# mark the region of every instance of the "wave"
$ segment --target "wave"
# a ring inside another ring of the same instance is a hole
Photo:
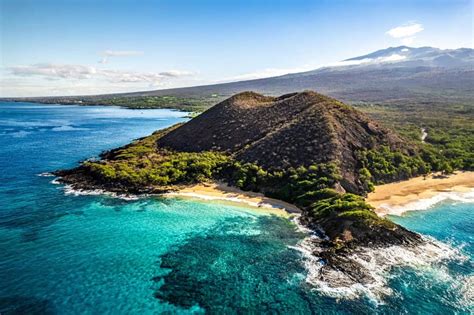
[[[62,126],[55,127],[50,130],[58,132],[65,131],[80,131],[89,130],[88,128],[76,127],[69,125],[60,125]]]
[[[95,196],[104,195],[110,197],[116,198],[129,201],[139,200],[141,198],[147,197],[150,195],[139,195],[141,196],[130,194],[122,194],[111,192],[101,189],[92,189],[90,190],[76,189],[71,185],[66,184],[63,188],[65,195],[82,196]],[[56,179],[51,182],[55,185],[55,183],[60,184],[59,180]]]
[[[474,307],[474,275],[469,275],[457,282],[459,291],[461,292],[462,296],[462,303],[470,309],[472,310]]]
[[[23,138],[29,135],[30,134],[32,133],[24,130],[21,130],[16,132],[11,133],[7,134],[14,138]]]
[[[44,173],[37,174],[37,176],[42,177],[54,177],[55,175],[49,172],[42,172]]]
[[[391,215],[397,215],[399,216],[408,211],[416,211],[425,210],[429,209],[437,204],[445,201],[449,201],[465,203],[474,203],[474,188],[469,191],[465,192],[440,192],[432,197],[428,198],[422,199],[399,206],[391,206],[387,204],[383,204],[378,207],[383,209]]]
[[[193,198],[208,201],[219,201],[230,202],[234,203],[248,206],[256,208],[269,209],[276,209],[294,213],[293,211],[284,205],[280,205],[278,201],[271,201],[264,198],[262,200],[252,201],[253,197],[248,198],[237,194],[215,195],[206,194],[205,192],[171,192],[162,195],[167,197],[188,198]]]
[[[307,271],[305,282],[322,294],[339,299],[356,299],[364,296],[376,304],[383,304],[386,297],[393,294],[393,290],[389,287],[390,273],[395,267],[406,267],[425,272],[429,270],[436,272],[440,271],[439,263],[450,261],[464,262],[470,259],[461,253],[461,249],[456,248],[429,237],[423,236],[424,241],[422,245],[414,246],[389,246],[380,248],[360,247],[346,257],[355,264],[362,268],[362,272],[366,275],[363,282],[357,282],[347,274],[340,270],[330,267],[317,255],[325,250],[320,244],[325,239],[300,224],[297,218],[295,222],[299,230],[311,233],[296,246],[289,247],[301,253],[303,265]],[[466,286],[461,290],[467,301],[474,294],[471,286]],[[446,272],[444,276],[451,277],[449,281],[453,283],[459,282]],[[474,281],[471,276],[468,281]]]
[[[33,120],[35,121],[28,120],[6,119],[0,119],[0,125],[4,126],[15,127],[27,128],[44,127],[54,127],[66,125],[69,125],[70,122],[67,120],[56,119],[44,120]]]

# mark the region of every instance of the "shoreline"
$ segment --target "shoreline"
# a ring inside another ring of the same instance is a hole
[[[76,102],[66,103],[52,102],[48,102],[33,100],[9,99],[0,99],[0,102],[23,103],[27,103],[43,105],[67,106],[95,107],[101,106],[104,107],[113,107],[125,109],[136,110],[155,110],[164,109],[182,112],[187,115],[182,118],[192,118],[191,115],[195,113],[200,113],[203,111],[199,112],[191,111],[179,109],[175,107],[142,107],[144,108],[138,107],[132,107],[125,105],[100,104],[80,103]]]
[[[216,201],[239,206],[243,206],[267,213],[285,217],[290,217],[291,215],[300,214],[301,210],[294,205],[280,200],[267,197],[260,193],[250,192],[244,191],[221,182],[214,182],[212,183],[203,183],[190,186],[184,187],[176,191],[166,193],[161,196],[165,197],[191,199],[197,199],[207,201]]]
[[[389,215],[395,215],[399,216],[408,211],[425,210],[438,203],[449,199],[464,202],[474,202],[474,172],[469,171],[457,172],[453,174],[445,176],[438,174],[431,174],[425,177],[421,176],[404,181],[376,186],[374,191],[368,194],[366,201],[375,208],[375,212],[382,217]]]

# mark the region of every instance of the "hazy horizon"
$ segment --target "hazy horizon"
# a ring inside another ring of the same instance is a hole
[[[1,33],[0,97],[58,96],[102,94],[152,90],[202,85],[261,78],[311,70],[389,47],[405,45],[412,47],[430,46],[443,49],[472,48],[472,1],[353,1],[349,2],[309,1],[231,1],[223,3],[216,1],[143,1],[139,2],[127,1],[110,2],[102,1],[22,1],[0,0],[2,20]]]

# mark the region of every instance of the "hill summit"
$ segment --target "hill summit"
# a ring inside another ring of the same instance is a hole
[[[361,112],[334,99],[311,91],[288,94],[277,97],[264,96],[253,92],[242,92],[216,105],[187,123],[159,138],[157,142],[158,146],[185,152],[221,151],[232,155],[239,161],[254,163],[269,170],[303,167],[321,163],[335,163],[339,166],[342,177],[340,183],[345,190],[353,192],[361,192],[357,171],[360,167],[356,154],[361,150],[377,149],[382,146],[409,154],[413,150],[395,133],[383,127]]]

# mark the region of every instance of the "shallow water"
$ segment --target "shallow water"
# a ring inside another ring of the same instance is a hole
[[[76,165],[79,161],[151,133],[155,130],[185,120],[183,113],[166,110],[131,110],[112,107],[91,107],[42,105],[23,103],[0,103],[0,313],[58,314],[108,313],[112,314],[193,313],[323,313],[327,314],[374,313],[462,314],[472,312],[474,211],[473,204],[445,202],[429,210],[414,212],[392,219],[407,227],[433,237],[461,250],[462,259],[449,259],[429,265],[394,268],[386,277],[392,293],[379,299],[363,295],[354,298],[329,296],[306,281],[308,271],[298,247],[306,235],[285,219],[267,215],[249,209],[221,204],[152,197],[129,201],[105,196],[81,196],[65,195],[63,187],[51,184],[52,177],[43,177],[36,174]]]

